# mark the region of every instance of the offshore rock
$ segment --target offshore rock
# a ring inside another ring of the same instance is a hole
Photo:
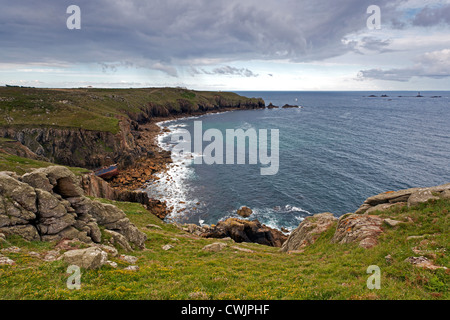
[[[207,233],[203,234],[204,237],[211,238],[225,238],[229,237],[237,242],[251,242],[276,247],[281,247],[288,237],[280,231],[263,225],[257,220],[250,221],[233,218],[230,218],[224,221],[220,221],[215,227],[209,229]]]

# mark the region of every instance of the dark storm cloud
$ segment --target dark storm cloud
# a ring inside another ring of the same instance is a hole
[[[450,24],[450,4],[434,7],[428,6],[424,8],[417,13],[412,22],[413,25],[418,26],[432,26],[440,24]]]
[[[160,70],[176,77],[177,72],[173,65],[205,65],[208,58],[225,61],[260,59],[288,59],[294,61],[306,61],[319,60],[343,54],[352,49],[341,41],[346,35],[366,28],[367,8],[374,0],[347,0],[343,1],[327,0],[308,1],[288,0],[269,1],[245,0],[230,0],[226,1],[206,0],[96,1],[77,0],[65,1],[0,1],[0,63],[101,63],[105,70],[112,71],[126,61],[133,61],[133,66]],[[77,4],[81,9],[81,30],[70,30],[66,29],[67,6]],[[395,11],[395,1],[382,0],[377,3],[382,9],[383,16],[388,17]],[[243,70],[219,69],[211,71],[217,74],[239,74],[243,76],[255,76],[249,69]],[[383,47],[384,43],[374,44]]]

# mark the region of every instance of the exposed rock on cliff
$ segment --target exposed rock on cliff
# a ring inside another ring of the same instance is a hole
[[[338,225],[332,241],[335,243],[352,243],[357,242],[362,248],[370,248],[376,245],[378,236],[383,232],[381,227],[383,223],[384,219],[377,216],[363,215],[349,214],[342,216],[339,220]]]
[[[330,229],[335,223],[338,219],[331,213],[320,213],[322,214],[317,214],[311,217],[307,217],[305,220],[300,223],[299,227],[292,232],[284,243],[280,251],[284,252],[295,251],[300,250],[308,245],[313,244],[322,233]]]
[[[445,184],[443,185],[427,188],[412,188],[403,190],[386,192],[367,198],[363,204],[355,213],[358,214],[369,213],[377,210],[384,211],[395,205],[404,205],[407,203],[409,207],[417,205],[434,199],[438,199],[442,194],[443,197],[450,188],[450,184]]]
[[[19,177],[13,173],[5,172],[0,172],[0,232],[7,235],[16,234],[28,240],[35,240],[50,241],[64,239],[78,239],[86,243],[101,242],[102,236],[99,225],[122,235],[126,241],[139,248],[143,248],[146,236],[131,223],[123,212],[114,206],[91,200],[85,197],[79,181],[71,171],[64,167],[53,166],[36,170]]]

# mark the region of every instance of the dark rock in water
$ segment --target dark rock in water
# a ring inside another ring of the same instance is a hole
[[[224,221],[220,221],[215,227],[210,229],[208,233],[207,233],[202,236],[209,238],[225,238],[229,237],[238,242],[251,242],[276,247],[281,247],[288,237],[280,231],[263,225],[257,220],[250,221],[233,218],[230,218]]]
[[[271,102],[267,107],[269,109],[280,108],[278,106],[274,106]]]
[[[251,209],[245,206],[241,207],[241,208],[237,210],[237,214],[242,217],[244,218],[248,218],[253,212]]]
[[[299,106],[297,105],[292,105],[286,104],[281,108],[299,108]]]
[[[375,95],[370,95],[367,97],[378,97]]]

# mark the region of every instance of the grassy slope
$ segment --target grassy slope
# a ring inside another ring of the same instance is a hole
[[[139,113],[141,108],[147,106],[149,102],[159,105],[168,106],[172,109],[179,108],[177,101],[181,99],[188,101],[194,105],[203,102],[214,101],[214,97],[218,95],[228,101],[240,101],[244,98],[233,93],[227,92],[205,92],[195,91],[178,88],[113,89],[82,88],[78,89],[45,89],[10,87],[0,87],[0,126],[10,125],[15,126],[34,126],[79,128],[117,133],[119,129],[118,124],[118,117],[127,117],[129,113]]]
[[[22,175],[35,169],[51,166],[55,164],[47,162],[25,158],[5,153],[0,152],[0,171],[10,171],[15,172],[19,175]],[[90,172],[88,169],[72,167],[68,167],[74,174],[79,175]]]
[[[108,202],[113,203],[124,210],[132,221],[148,235],[147,250],[130,253],[139,258],[140,271],[134,272],[121,270],[128,265],[112,257],[119,265],[118,269],[106,266],[94,271],[82,271],[82,290],[70,292],[65,286],[68,275],[66,271],[67,265],[60,261],[47,263],[28,255],[29,251],[46,251],[52,249],[52,244],[39,242],[27,243],[19,239],[10,239],[11,243],[24,248],[21,253],[6,255],[16,261],[17,265],[0,267],[0,298],[5,299],[191,299],[196,292],[199,298],[219,299],[449,299],[449,273],[442,270],[433,271],[416,268],[403,261],[409,256],[418,256],[411,251],[412,247],[420,246],[436,255],[435,264],[450,267],[447,252],[450,248],[448,238],[450,201],[441,200],[409,210],[404,208],[382,214],[400,219],[410,217],[416,222],[393,228],[385,226],[386,231],[380,239],[380,244],[372,249],[366,250],[354,245],[330,244],[334,229],[322,235],[315,244],[307,248],[305,252],[290,255],[281,253],[275,248],[252,244],[235,244],[230,241],[223,241],[229,245],[220,253],[209,253],[202,251],[203,246],[219,240],[196,238],[160,221],[138,204]],[[365,284],[369,276],[366,272],[369,265],[379,265],[382,274],[380,290],[369,290]],[[252,249],[254,253],[237,252],[232,245]],[[407,240],[410,235],[428,235],[425,242],[421,239]],[[162,230],[143,228],[149,223],[160,225]],[[166,252],[160,247],[169,243],[176,247]],[[395,259],[390,266],[384,258],[388,253]]]

